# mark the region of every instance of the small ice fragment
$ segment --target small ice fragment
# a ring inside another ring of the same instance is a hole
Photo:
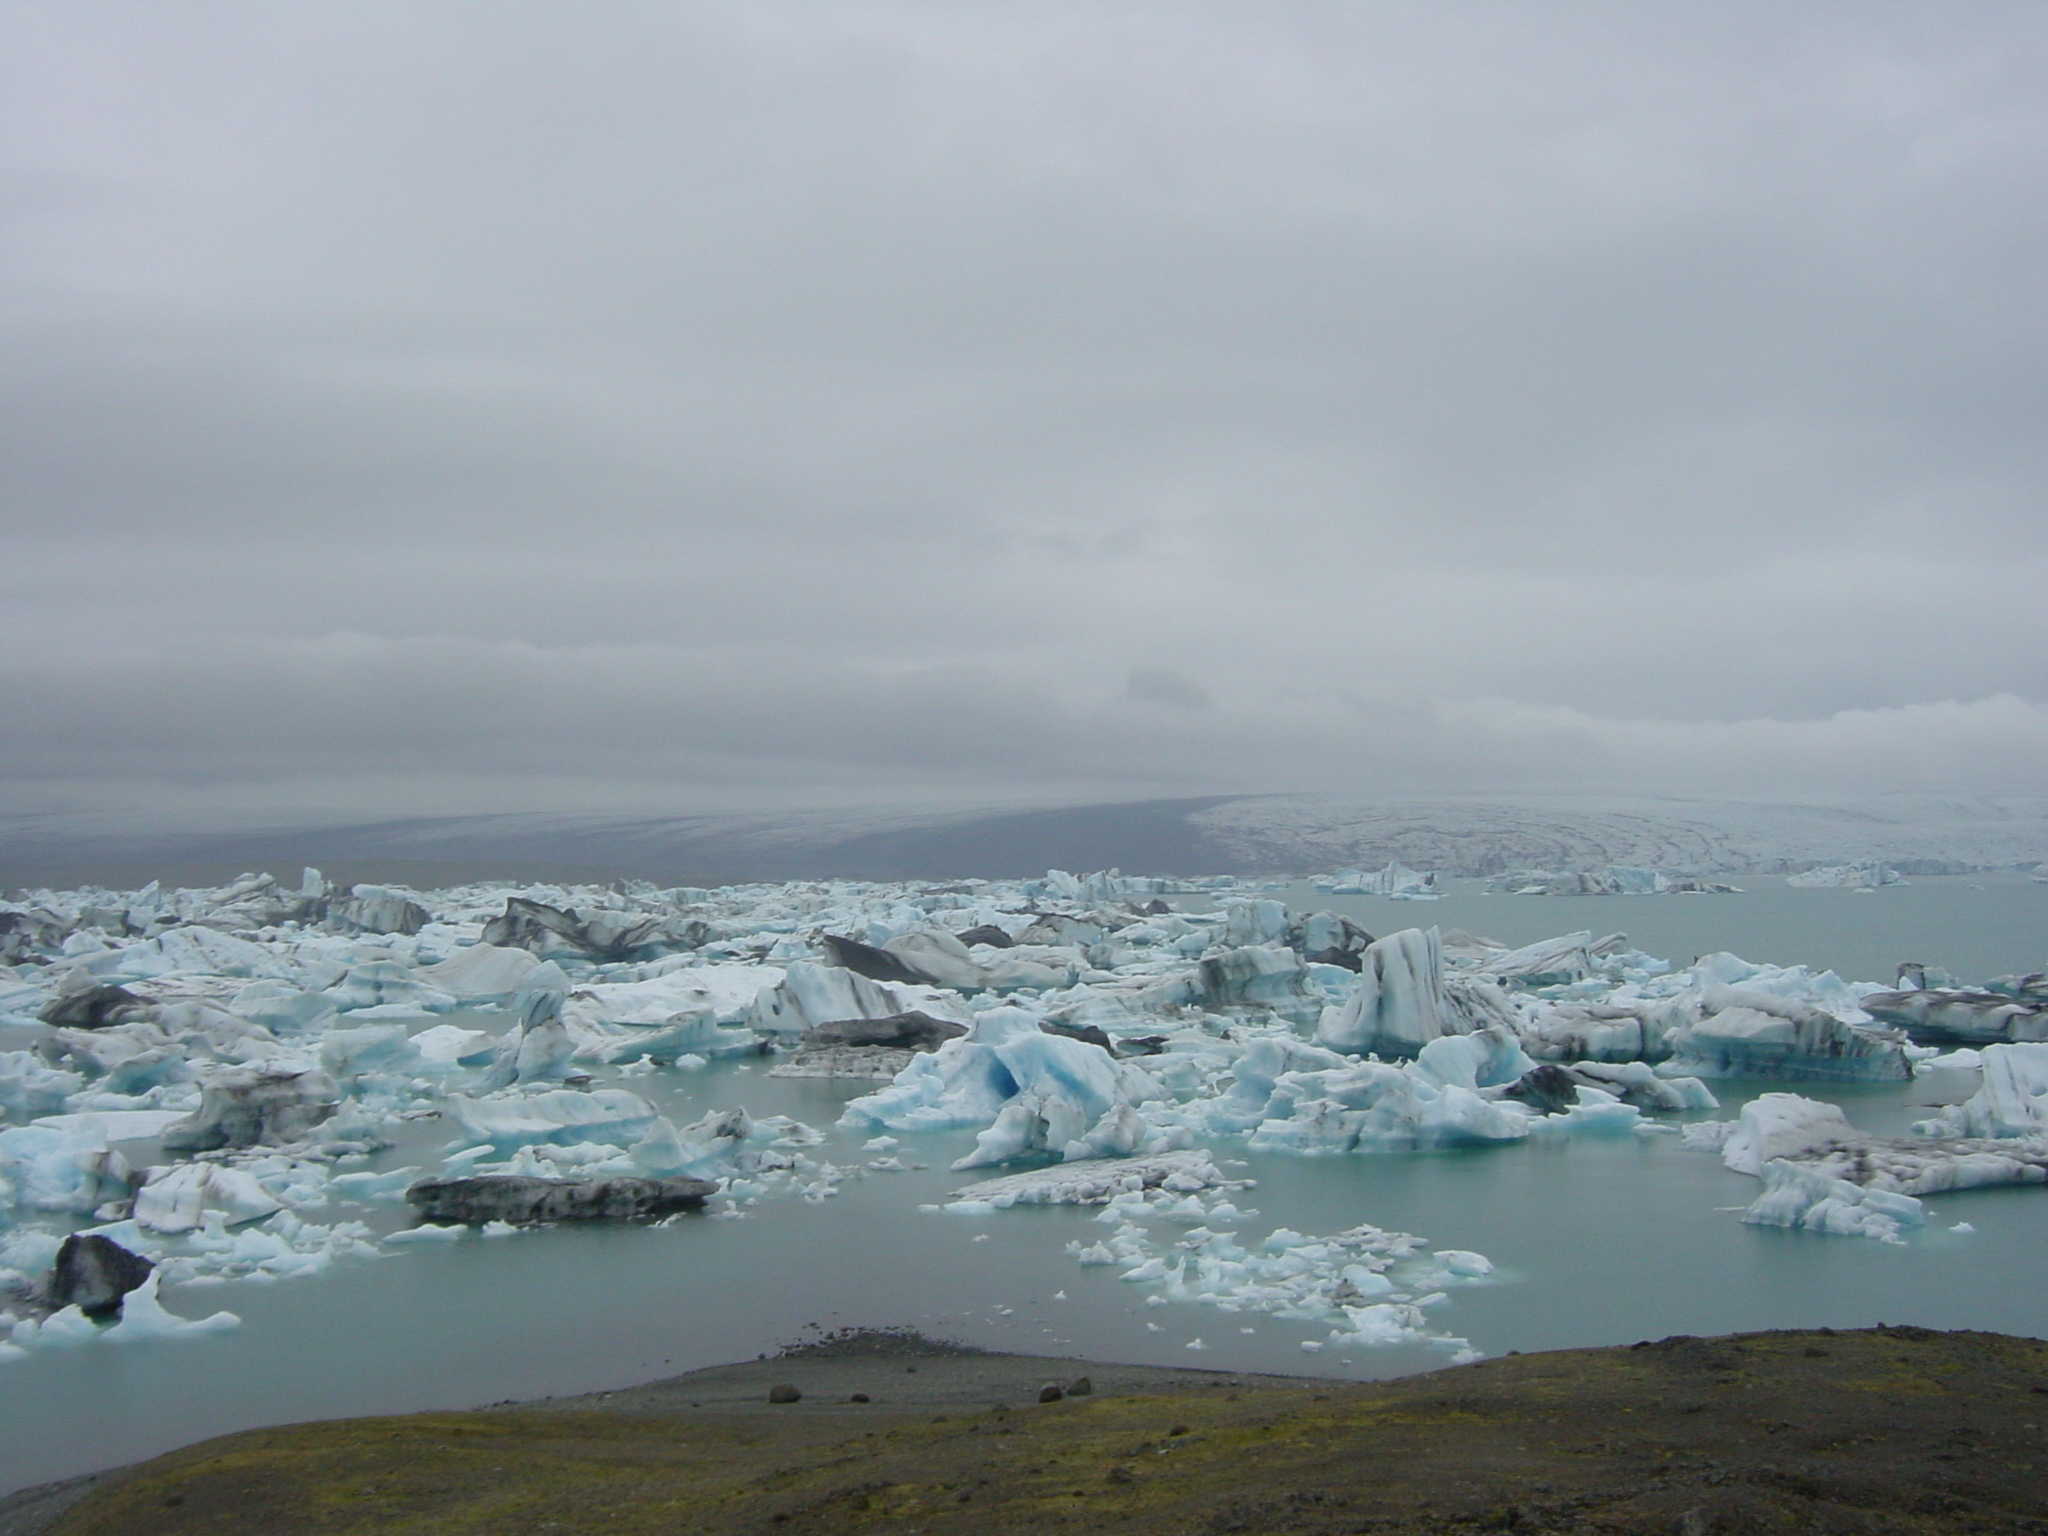
[[[989,1234],[985,1233],[981,1233],[974,1236],[972,1241],[977,1243],[984,1242],[989,1240]]]
[[[1197,1337],[1188,1343],[1185,1348],[1192,1351],[1197,1351],[1206,1350],[1208,1347],[1201,1338]]]
[[[466,1235],[468,1228],[461,1226],[443,1226],[430,1224],[390,1233],[382,1239],[386,1245],[401,1245],[459,1240]]]
[[[1954,1223],[1949,1229],[1951,1232],[1971,1233],[1976,1231],[1974,1225],[1966,1221]]]

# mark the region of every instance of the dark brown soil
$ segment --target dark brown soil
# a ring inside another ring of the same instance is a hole
[[[391,1536],[526,1533],[777,1533],[1221,1532],[1935,1533],[2048,1531],[2048,1342],[1986,1334],[1879,1329],[1850,1332],[1781,1332],[1508,1357],[1392,1382],[1351,1384],[1168,1371],[968,1352],[911,1339],[854,1338],[589,1399],[263,1429],[205,1442],[105,1478],[40,1528],[58,1536]],[[1039,1390],[1086,1375],[1093,1391],[1040,1404]],[[770,1405],[773,1385],[796,1386],[798,1403]]]

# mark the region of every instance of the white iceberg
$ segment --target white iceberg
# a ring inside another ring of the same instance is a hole
[[[1901,1232],[1924,1225],[1925,1211],[1918,1198],[1859,1186],[1798,1163],[1777,1158],[1764,1167],[1765,1189],[1740,1217],[1746,1223],[1867,1237],[1891,1243],[1902,1242]]]

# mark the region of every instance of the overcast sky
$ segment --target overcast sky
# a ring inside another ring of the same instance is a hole
[[[1045,3],[109,4],[0,5],[0,808],[691,809],[734,802],[1107,797],[1291,789],[1738,793],[2040,789],[2048,751],[2048,8],[2038,4]]]

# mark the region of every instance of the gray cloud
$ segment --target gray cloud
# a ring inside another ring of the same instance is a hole
[[[760,790],[824,797],[980,787],[1035,794],[1340,787],[1884,788],[2005,785],[2039,747],[2048,641],[2041,289],[2048,18],[2032,6],[1447,7],[855,4],[419,10],[401,6],[7,7],[0,105],[0,711],[0,801],[251,792],[400,813],[462,781],[566,803]]]

